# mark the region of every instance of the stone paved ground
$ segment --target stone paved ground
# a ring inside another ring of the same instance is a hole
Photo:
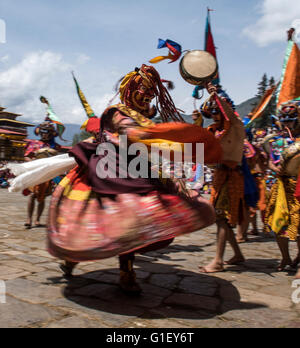
[[[26,199],[20,194],[9,194],[4,190],[0,190],[0,279],[5,281],[7,293],[6,304],[0,304],[0,327],[36,327],[55,328],[80,327],[117,328],[121,327],[140,328],[204,328],[277,327],[300,327],[300,305],[296,305],[291,302],[293,274],[277,273],[274,270],[280,258],[279,252],[273,240],[254,236],[249,243],[241,246],[248,260],[244,266],[228,267],[226,272],[215,275],[203,275],[198,272],[198,266],[206,264],[214,256],[215,246],[215,227],[177,239],[168,249],[137,257],[138,278],[144,290],[142,297],[136,299],[127,297],[118,290],[118,266],[116,258],[104,260],[96,263],[82,263],[76,272],[76,277],[69,282],[62,278],[57,262],[45,251],[45,229],[25,230],[23,226],[26,214]],[[291,244],[293,255],[297,254],[295,244]],[[226,257],[232,257],[229,248]]]

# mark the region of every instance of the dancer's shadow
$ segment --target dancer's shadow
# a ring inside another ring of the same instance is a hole
[[[45,224],[41,224],[37,225],[31,225],[33,226],[29,229],[43,229],[47,228],[47,225]]]
[[[265,307],[260,304],[254,303],[241,303],[241,297],[238,291],[232,283],[226,280],[211,276],[180,269],[175,266],[157,263],[153,264],[139,260],[136,265],[141,267],[137,272],[140,284],[144,292],[138,297],[131,297],[122,293],[118,285],[118,269],[108,269],[84,274],[70,278],[63,293],[67,299],[81,306],[104,313],[109,313],[124,316],[135,316],[146,319],[171,318],[177,318],[195,320],[201,320],[213,318],[226,312],[238,309],[246,310]]]
[[[245,243],[243,244],[261,243],[272,243],[274,244],[276,242],[275,237],[274,235],[270,233],[269,235],[265,235],[262,233],[257,234],[259,235],[249,235],[248,237],[248,241]]]
[[[277,269],[280,263],[279,258],[278,260],[274,259],[261,259],[255,258],[257,259],[247,259],[245,263],[240,265],[235,266],[235,265],[225,267],[227,271],[229,271],[233,273],[242,274],[246,272],[254,273],[259,274],[263,274],[269,276],[270,278],[274,278],[276,273],[277,275],[279,271]],[[290,268],[289,270],[287,267],[286,274],[287,274],[291,276],[295,275],[295,274],[297,270],[295,268],[294,270]]]
[[[175,259],[173,256],[171,257],[168,255],[173,254],[171,255],[190,252],[193,253],[198,252],[204,252],[204,247],[208,247],[207,246],[189,245],[181,245],[173,243],[173,244],[168,247],[168,248],[157,250],[159,251],[148,252],[147,254],[141,255],[138,256],[139,259],[143,259],[147,261],[153,260],[154,261],[161,259],[166,260],[172,260],[172,262],[176,262],[183,261],[186,259],[184,258],[179,258]]]

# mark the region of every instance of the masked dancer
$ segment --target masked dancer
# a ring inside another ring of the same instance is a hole
[[[281,105],[280,109],[279,120],[281,129],[278,134],[267,138],[265,145],[270,157],[269,164],[270,169],[277,174],[277,178],[276,183],[272,187],[266,213],[266,217],[267,231],[275,233],[277,242],[282,255],[282,260],[277,271],[284,271],[288,265],[296,268],[300,261],[300,243],[299,239],[300,217],[300,202],[295,198],[297,178],[300,167],[300,126],[299,122],[300,112],[299,102],[294,101]],[[297,241],[298,245],[299,253],[296,259],[292,261],[289,251],[289,241]]]
[[[157,71],[151,66],[144,65],[123,78],[119,88],[121,103],[108,108],[102,115],[99,134],[93,143],[83,142],[74,147],[69,154],[75,158],[78,165],[60,184],[53,195],[50,208],[48,238],[49,250],[52,255],[66,261],[62,266],[65,275],[70,276],[77,263],[84,261],[93,261],[119,255],[120,267],[120,286],[124,292],[138,295],[141,291],[133,267],[135,253],[143,253],[167,247],[177,235],[196,231],[214,223],[215,215],[214,208],[194,191],[186,191],[182,182],[174,179],[164,179],[159,175],[153,178],[150,162],[146,177],[132,177],[127,165],[123,166],[122,161],[129,163],[136,157],[127,154],[127,148],[132,143],[148,146],[160,144],[178,144],[182,147],[184,143],[196,144],[205,143],[205,163],[218,163],[222,155],[222,149],[219,141],[209,132],[198,126],[185,124],[175,108],[174,104]],[[164,123],[156,124],[151,120],[158,111]],[[116,169],[117,175],[101,175],[104,169],[108,171]],[[121,136],[128,136],[128,145],[121,144]],[[117,149],[114,157],[108,155],[112,147]],[[144,155],[148,164],[148,154],[141,150],[139,155]],[[150,106],[155,98],[157,106]],[[106,165],[102,166],[103,160],[107,160]],[[125,149],[125,156],[121,155]]]

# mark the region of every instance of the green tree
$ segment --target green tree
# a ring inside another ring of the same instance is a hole
[[[270,117],[276,113],[276,94],[275,92],[265,112],[270,119],[272,118]],[[269,81],[269,88],[275,87],[276,83],[275,78],[272,76]]]
[[[266,73],[265,73],[262,78],[260,82],[258,84],[257,94],[255,95],[256,101],[250,105],[253,107],[253,110],[258,104],[268,88],[268,85],[270,82]]]
[[[267,74],[265,73],[262,78],[261,82],[258,85],[258,92],[256,96],[257,97],[262,98],[266,91],[267,91],[269,82],[268,79]]]
[[[272,76],[269,80],[269,87],[274,87],[276,84],[275,78]]]
[[[83,131],[79,134],[75,134],[73,138],[72,145],[73,146],[74,146],[83,141],[91,137],[91,134],[85,131]]]
[[[276,98],[275,93],[274,95],[265,111],[261,118],[260,118],[256,121],[255,126],[257,128],[266,128],[271,126],[272,124],[272,120],[271,116],[275,114],[276,110]],[[265,73],[262,78],[258,85],[258,92],[256,96],[258,100],[259,103],[261,99],[269,88],[274,87],[276,84],[275,78],[273,76],[269,79],[266,73]],[[252,105],[256,107],[258,103]]]

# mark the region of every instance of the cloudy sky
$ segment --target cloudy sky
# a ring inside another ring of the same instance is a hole
[[[203,49],[204,41],[204,31],[207,5],[215,10],[212,14],[212,27],[218,54],[222,84],[237,104],[255,95],[258,82],[264,73],[279,79],[286,45],[286,31],[293,24],[300,28],[300,1],[296,0],[151,0],[62,0],[58,1],[44,0],[0,0],[0,15],[6,26],[6,43],[0,43],[0,105],[7,107],[12,112],[22,113],[26,119],[36,122],[45,118],[45,108],[39,101],[39,96],[43,95],[49,99],[57,113],[65,123],[82,123],[85,119],[85,115],[77,96],[71,74],[73,69],[92,107],[100,115],[114,93],[113,88],[117,80],[125,74],[163,52],[156,50],[158,38],[169,39],[179,42],[185,49]],[[156,66],[163,78],[174,81],[176,88],[172,95],[178,107],[189,113],[194,109],[191,95],[193,88],[180,77],[177,63],[169,64],[165,61]]]

